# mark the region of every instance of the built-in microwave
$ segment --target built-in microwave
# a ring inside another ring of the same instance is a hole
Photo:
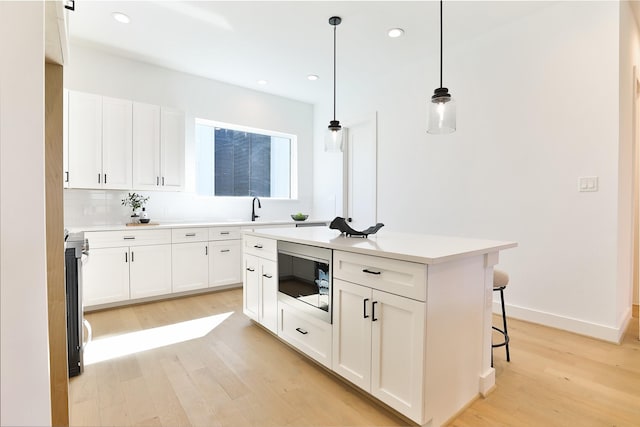
[[[331,280],[332,276],[332,250],[318,247],[288,242],[278,241],[278,299],[322,320],[331,323],[332,319],[332,312],[331,308],[332,294]]]

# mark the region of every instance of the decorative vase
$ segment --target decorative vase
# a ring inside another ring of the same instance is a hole
[[[132,224],[136,224],[140,223],[140,218],[138,214],[137,213],[133,213],[131,216],[131,222]]]

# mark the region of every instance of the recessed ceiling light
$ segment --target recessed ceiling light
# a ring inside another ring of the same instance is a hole
[[[307,77],[307,79],[311,81],[315,81],[319,79],[319,76],[314,74],[309,74]]]
[[[118,22],[126,24],[130,23],[131,20],[129,16],[121,12],[113,12],[112,15],[113,19],[117,21]]]
[[[388,36],[392,38],[396,38],[400,37],[404,35],[404,30],[400,28],[393,28],[389,30],[388,31]]]
[[[257,83],[260,85],[266,85],[268,82],[266,80],[260,79],[262,80],[258,80]]]

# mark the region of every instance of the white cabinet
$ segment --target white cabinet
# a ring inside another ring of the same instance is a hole
[[[171,248],[170,241],[171,235],[169,230],[133,230],[131,231],[94,232],[85,233],[90,245],[88,261],[83,264],[83,303],[85,307],[90,307],[171,293]]]
[[[333,279],[333,288],[333,370],[348,380],[405,415],[413,419],[419,419],[423,413],[424,337],[425,333],[426,303],[337,279]]]
[[[83,304],[85,307],[127,300],[129,299],[129,247],[117,247],[115,248],[91,248],[87,262],[83,264],[83,287],[82,294]]]
[[[258,251],[258,255],[244,251],[244,259],[243,312],[248,316],[277,335],[278,319],[277,282],[278,282],[277,263],[276,241],[271,239],[250,238],[251,247],[260,246],[254,249]],[[243,244],[246,248],[247,242]]]
[[[130,249],[130,298],[133,299],[167,294],[171,293],[171,244],[155,245],[132,247]]]
[[[137,189],[154,190],[159,188],[161,175],[160,168],[160,106],[133,102],[133,188]]]
[[[227,240],[225,241],[215,241],[209,242],[209,287],[214,287],[240,283],[242,282],[241,255],[241,240]]]
[[[184,153],[185,149],[184,118],[184,113],[178,110],[164,108],[154,105],[139,103],[133,103],[133,188],[151,190],[171,190],[175,191],[184,189]]]
[[[208,229],[209,243],[209,287],[215,287],[241,283],[243,279],[242,254],[240,227],[234,226],[220,227],[212,227]]]
[[[68,136],[69,162],[68,169],[69,187],[76,188],[91,188],[130,189],[132,181],[131,162],[132,136],[132,101],[105,97],[80,92],[70,91],[68,102]]]
[[[102,97],[97,95],[70,91],[68,103],[69,125],[68,134],[69,156],[69,186],[75,188],[99,188],[98,178],[102,179]]]
[[[279,314],[278,321],[278,337],[293,346],[328,368],[331,369],[332,324],[319,319],[301,311],[279,300],[278,305]]]
[[[160,172],[161,170],[160,184],[163,189],[178,191],[184,189],[185,171],[185,119],[183,111],[167,108],[161,108],[161,127]]]
[[[171,230],[172,236],[172,292],[180,292],[207,288],[209,280],[208,277],[209,272],[208,251],[208,228],[181,228]]]

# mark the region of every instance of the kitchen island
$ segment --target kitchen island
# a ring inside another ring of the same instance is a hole
[[[316,227],[303,229],[261,229],[243,232],[243,312],[289,344],[416,423],[427,426],[440,426],[480,395],[486,395],[495,385],[495,372],[491,365],[491,346],[493,267],[498,261],[499,251],[517,246],[515,242],[397,233],[382,231],[368,238],[348,238],[334,230]],[[283,259],[277,248],[286,242],[331,250],[330,273],[330,322],[324,321],[289,303],[278,291],[278,280],[290,266],[281,264]]]

